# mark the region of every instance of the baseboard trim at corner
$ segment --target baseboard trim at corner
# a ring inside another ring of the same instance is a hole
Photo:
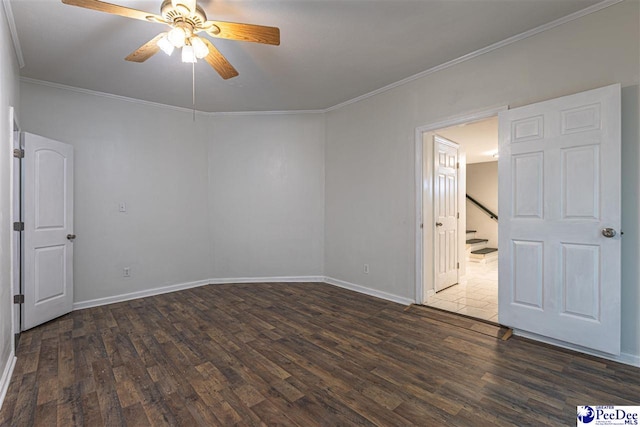
[[[277,276],[273,277],[251,277],[229,278],[210,279],[209,284],[217,284],[262,283],[275,283],[280,282],[284,283],[301,282],[301,283],[310,282],[314,283],[323,282],[325,278],[322,276]]]
[[[139,291],[123,294],[83,301],[73,303],[73,310],[78,310],[106,305],[116,303],[178,291],[202,286],[212,284],[252,283],[300,282],[323,282],[325,277],[319,276],[278,276],[274,277],[251,277],[229,278],[215,278],[172,285],[160,287]]]
[[[78,310],[106,305],[141,298],[163,294],[206,285],[211,282],[208,280],[199,280],[201,281],[188,282],[180,284],[166,286],[128,293],[78,302],[73,303],[73,310]]]
[[[521,330],[514,329],[514,335],[552,345],[574,351],[598,357],[604,359],[636,367],[640,367],[640,356],[627,353],[622,353],[619,355],[615,355],[602,352],[575,345],[562,341]]]
[[[633,366],[640,368],[640,356],[631,354],[629,353],[621,353],[617,360],[615,361]]]
[[[359,285],[330,277],[325,277],[324,280],[328,284],[347,289],[364,294],[405,305],[409,305],[415,303],[414,299],[407,298]]]
[[[5,398],[15,366],[17,359],[13,351],[9,355],[2,377],[0,377],[0,409],[1,409]]]

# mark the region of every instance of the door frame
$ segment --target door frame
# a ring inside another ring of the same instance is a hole
[[[444,120],[417,127],[415,131],[415,204],[416,209],[415,224],[415,303],[423,304],[427,297],[434,294],[434,279],[435,271],[433,263],[434,254],[433,241],[433,227],[424,227],[423,224],[433,224],[433,209],[423,210],[424,199],[433,201],[433,189],[432,180],[424,178],[423,165],[426,157],[432,157],[433,150],[423,150],[423,134],[436,131],[443,128],[481,120],[495,116],[500,112],[509,109],[508,104],[475,112],[453,116]],[[431,279],[431,289],[426,289],[424,277],[428,274]],[[425,255],[429,255],[426,259],[431,261],[430,265],[425,265]],[[424,246],[424,241],[428,239],[432,244]],[[433,173],[429,173],[426,177],[430,177]]]
[[[13,335],[12,344],[13,354],[15,355],[18,340],[22,330],[22,305],[13,303],[13,296],[21,292],[22,282],[22,232],[16,232],[11,229],[10,247],[11,267],[10,265],[11,301],[12,335]],[[20,174],[16,180],[16,163],[20,163],[22,159],[16,159],[11,153],[11,158],[9,170],[9,194],[10,216],[10,224],[21,221],[22,203],[21,191],[22,185],[22,171],[20,166],[17,171]],[[9,106],[9,141],[11,141],[11,150],[17,149],[21,149],[20,127],[14,106]],[[16,201],[18,212],[16,212]]]

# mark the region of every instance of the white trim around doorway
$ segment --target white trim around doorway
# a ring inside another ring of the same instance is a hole
[[[10,276],[11,317],[12,330],[11,339],[11,345],[14,355],[16,351],[15,344],[15,335],[21,332],[21,326],[16,318],[17,305],[13,303],[13,296],[16,292],[16,282],[20,273],[16,268],[20,269],[20,254],[16,252],[16,239],[20,239],[18,237],[11,227],[10,236],[10,254],[11,262],[9,276]],[[15,207],[16,197],[19,201],[19,194],[17,194],[19,186],[15,178],[15,160],[13,154],[11,154],[9,165],[9,195],[10,217],[10,224],[20,220],[15,217]],[[8,137],[11,145],[11,153],[15,149],[20,149],[20,140],[16,141],[16,134],[20,128],[14,106],[9,106],[9,113],[8,117],[9,125],[9,133]]]
[[[447,119],[415,128],[415,195],[416,205],[415,238],[415,263],[416,267],[415,276],[415,303],[422,304],[432,291],[425,295],[424,286],[424,273],[425,269],[424,260],[424,256],[423,233],[431,233],[431,228],[422,226],[432,222],[433,211],[423,212],[423,194],[427,193],[433,196],[433,190],[430,184],[426,189],[423,180],[423,155],[423,133],[429,132],[448,127],[481,120],[495,116],[500,112],[509,109],[508,105],[504,105],[472,113],[469,113],[451,117]],[[432,265],[427,267],[433,272]]]

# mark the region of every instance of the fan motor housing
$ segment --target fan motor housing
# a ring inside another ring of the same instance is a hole
[[[194,28],[202,27],[207,20],[205,12],[200,5],[196,5],[196,11],[193,13],[188,12],[187,8],[179,8],[173,7],[171,0],[164,0],[161,6],[161,16],[169,23],[175,24],[181,22],[189,23]]]

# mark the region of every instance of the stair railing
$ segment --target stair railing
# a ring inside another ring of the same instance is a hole
[[[478,201],[470,196],[469,194],[466,194],[466,198],[474,204],[490,217],[490,218],[495,220],[498,221],[498,215],[494,213]]]

